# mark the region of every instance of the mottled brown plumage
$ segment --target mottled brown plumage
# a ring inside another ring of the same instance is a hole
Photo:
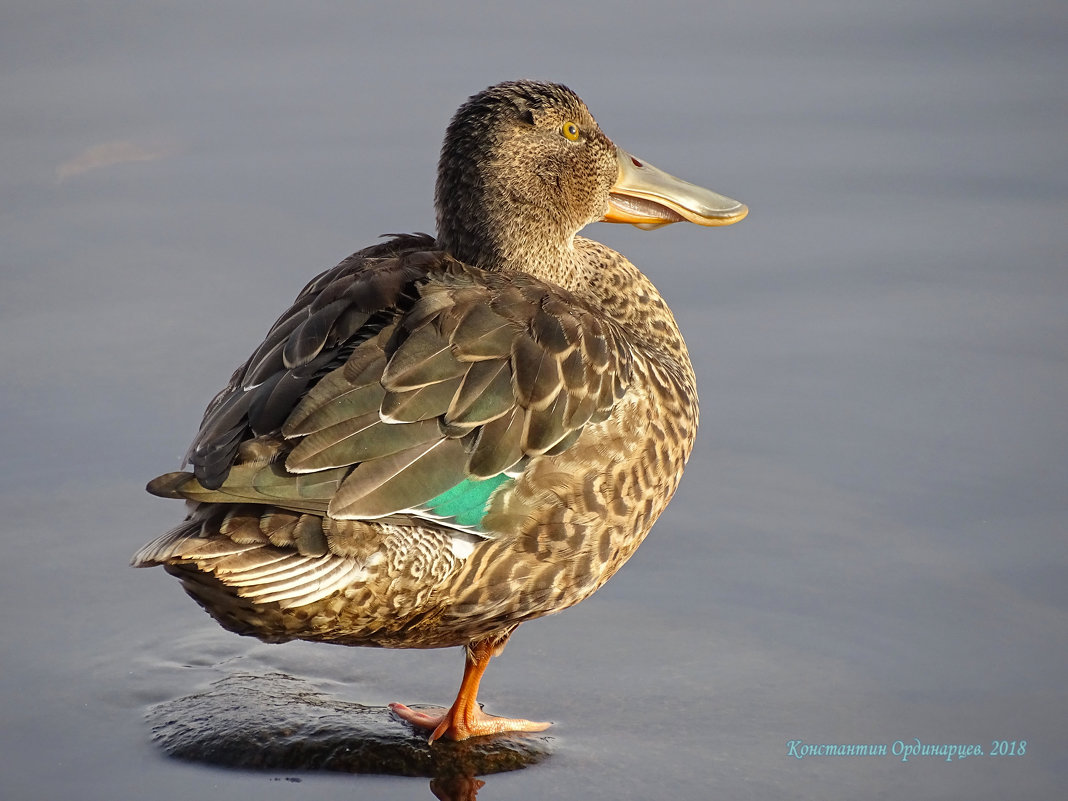
[[[600,587],[637,548],[674,493],[694,440],[698,408],[693,370],[675,319],[650,281],[617,252],[574,234],[588,223],[604,218],[652,227],[686,218],[704,224],[728,224],[744,217],[745,206],[663,175],[615,147],[571,90],[553,84],[514,82],[491,87],[462,106],[445,135],[437,187],[438,236],[403,235],[359,252],[311,281],[210,405],[188,455],[193,471],[167,474],[149,483],[150,492],[194,503],[187,520],[137,553],[134,565],[163,565],[225,628],[272,642],[299,639],[388,647],[467,647],[468,665],[460,695],[449,714],[435,719],[397,705],[401,717],[454,738],[543,725],[484,716],[474,703],[480,674],[518,624],[577,603]]]

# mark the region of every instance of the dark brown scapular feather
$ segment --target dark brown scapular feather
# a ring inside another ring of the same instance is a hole
[[[241,373],[241,385],[247,387],[255,385],[263,381],[270,373],[285,368],[280,355],[291,333],[300,325],[307,315],[305,303],[295,305],[278,320],[265,339],[249,359]]]
[[[592,371],[583,358],[583,351],[576,349],[567,354],[560,364],[561,376],[565,386],[570,393],[588,393]]]
[[[582,339],[582,327],[578,315],[584,317],[590,314],[577,307],[572,303],[565,302],[564,298],[557,296],[549,296],[544,298],[541,304],[541,310],[537,316],[533,328],[540,341],[542,336],[547,336],[547,334],[538,334],[539,326],[537,320],[544,316],[554,320],[558,323],[568,347],[581,345]],[[557,345],[554,349],[562,351],[568,349]]]
[[[313,472],[329,467],[338,467],[355,463],[349,457],[347,446],[351,439],[370,427],[381,425],[381,418],[377,407],[360,415],[351,417],[339,416],[336,422],[318,429],[304,437],[300,441],[286,457],[286,470],[299,473]]]
[[[466,309],[464,315],[452,332],[450,340],[459,359],[467,361],[507,356],[510,352],[516,327],[514,323],[494,312],[483,302],[472,305]]]
[[[286,459],[286,469],[296,473],[309,473],[332,467],[348,466],[392,455],[420,444],[427,444],[440,439],[440,428],[436,419],[402,424],[393,424],[383,421],[376,411],[360,418],[345,421],[304,438]]]
[[[615,401],[615,397],[614,384],[610,376],[602,376],[601,384],[599,392],[597,396],[597,403],[595,411],[591,414],[590,421],[595,423],[604,421],[610,414]]]
[[[563,411],[566,405],[566,396],[562,392],[557,394],[551,403],[543,409],[531,409],[527,412],[523,437],[523,452],[529,454],[541,454],[548,450],[566,436],[568,430],[565,424]]]
[[[512,351],[512,364],[514,372],[513,386],[517,399],[522,406],[530,408],[544,408],[558,392],[562,384],[559,365],[554,355],[540,346],[527,334],[522,333],[513,338]]]
[[[482,425],[504,414],[513,406],[515,401],[511,383],[511,367],[508,361],[487,359],[470,365],[444,416],[445,422],[450,425]]]
[[[444,439],[427,445],[421,445],[391,456],[362,463],[356,467],[342,484],[330,504],[329,516],[340,519],[372,519],[405,509],[414,508],[457,484],[465,478],[464,464],[466,455],[461,440]]]
[[[257,386],[246,390],[246,394],[251,400],[246,414],[248,426],[253,433],[258,435],[270,432],[275,427],[270,424],[282,413],[282,420],[286,419],[280,408],[286,400],[299,394],[307,384],[306,380],[294,378],[291,371],[274,373]],[[272,404],[272,398],[277,396],[279,400]]]
[[[282,338],[269,349],[265,349],[261,346],[257,351],[241,378],[241,383],[244,388],[248,389],[260,384],[276,373],[285,369],[282,353],[287,343],[286,339]]]
[[[468,462],[468,470],[473,476],[487,478],[500,474],[517,463],[523,456],[522,446],[525,415],[521,408],[516,407],[509,413],[495,419],[484,426],[478,436]]]
[[[355,334],[369,322],[371,315],[350,306],[342,312],[337,319],[331,332],[331,343],[344,342],[354,337]]]
[[[569,323],[575,330],[577,341],[577,323],[571,315],[549,313],[543,308],[539,308],[532,319],[531,330],[535,341],[546,350],[555,354],[561,354],[573,347],[574,340],[569,339],[564,323]]]
[[[331,281],[320,287],[314,295],[308,295],[307,310],[309,315],[313,315],[322,309],[343,299],[346,306],[351,302],[351,298],[347,297],[349,293],[354,291],[358,294],[357,284],[360,279],[360,275],[352,272],[345,272],[338,275]]]
[[[575,428],[568,431],[566,435],[555,444],[545,451],[545,455],[556,455],[565,451],[575,444],[581,434],[582,428]]]
[[[390,358],[381,377],[381,383],[387,390],[398,391],[414,389],[463,375],[465,367],[454,358],[448,341],[444,339],[432,324],[426,323],[413,331]]]
[[[388,391],[381,405],[381,414],[390,421],[403,422],[412,422],[440,417],[446,413],[454,396],[461,385],[462,376],[457,376],[447,380],[423,386],[421,388],[405,392]]]
[[[298,420],[297,426],[293,424],[297,415],[295,411],[282,431],[290,439],[299,436],[306,436],[338,424],[342,421],[351,420],[370,414],[378,415],[385,393],[381,386],[376,383],[349,388],[345,383],[329,404],[320,406]],[[340,368],[330,375],[337,374],[343,379]],[[330,377],[329,376],[319,383],[320,388]],[[297,411],[305,409],[303,402]]]
[[[384,356],[368,342],[356,350],[345,364],[329,373],[315,385],[301,401],[283,425],[281,430],[286,439],[308,434],[334,424],[343,419],[362,415],[379,409],[385,393],[377,379],[385,363]]]
[[[242,437],[248,432],[247,425],[234,428],[218,436],[202,449],[195,453],[189,458],[204,487],[213,489],[221,486],[239,448]]]
[[[595,318],[590,318],[584,336],[584,344],[588,361],[596,372],[601,373],[610,366],[610,350],[607,337],[600,322]]]
[[[255,435],[267,434],[279,430],[282,425],[306,390],[308,385],[318,370],[325,366],[334,356],[330,353],[320,353],[317,357],[291,370],[278,374],[254,389],[249,391],[254,397],[248,411],[248,426]]]
[[[310,314],[290,335],[283,351],[283,364],[290,368],[305,364],[321,352],[337,318],[349,305],[346,299],[334,301]]]
[[[597,410],[598,394],[584,392],[582,393],[571,393],[567,395],[567,403],[562,415],[565,423],[569,428],[579,429],[593,418]]]
[[[421,287],[421,296],[404,317],[404,328],[411,333],[433,318],[440,317],[444,310],[456,304],[460,300],[447,290],[447,286],[428,284]]]
[[[217,448],[216,440],[229,439],[229,435],[243,420],[247,419],[247,413],[254,396],[245,390],[239,388],[234,392],[221,398],[204,418],[196,441],[191,449],[191,453],[205,453]]]

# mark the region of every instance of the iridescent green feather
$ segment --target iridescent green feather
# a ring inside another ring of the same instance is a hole
[[[467,479],[426,502],[425,507],[436,515],[446,518],[450,518],[458,524],[464,526],[477,527],[486,513],[491,495],[501,485],[514,479],[503,473],[483,480]]]

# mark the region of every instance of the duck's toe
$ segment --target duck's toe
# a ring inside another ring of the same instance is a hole
[[[539,722],[522,719],[498,717],[484,713],[477,705],[465,708],[460,705],[455,705],[448,710],[414,710],[401,703],[391,703],[389,708],[399,717],[417,727],[433,730],[427,741],[432,743],[441,737],[457,741],[477,736],[483,736],[511,732],[538,732],[549,728],[551,722]]]

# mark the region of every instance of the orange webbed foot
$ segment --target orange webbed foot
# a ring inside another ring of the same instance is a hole
[[[465,709],[455,704],[450,710],[442,710],[437,713],[414,710],[401,703],[389,704],[391,710],[399,717],[415,726],[433,730],[427,742],[432,743],[442,737],[457,741],[476,736],[483,736],[508,732],[538,732],[549,728],[551,722],[538,722],[521,719],[499,717],[486,714],[477,705]]]

